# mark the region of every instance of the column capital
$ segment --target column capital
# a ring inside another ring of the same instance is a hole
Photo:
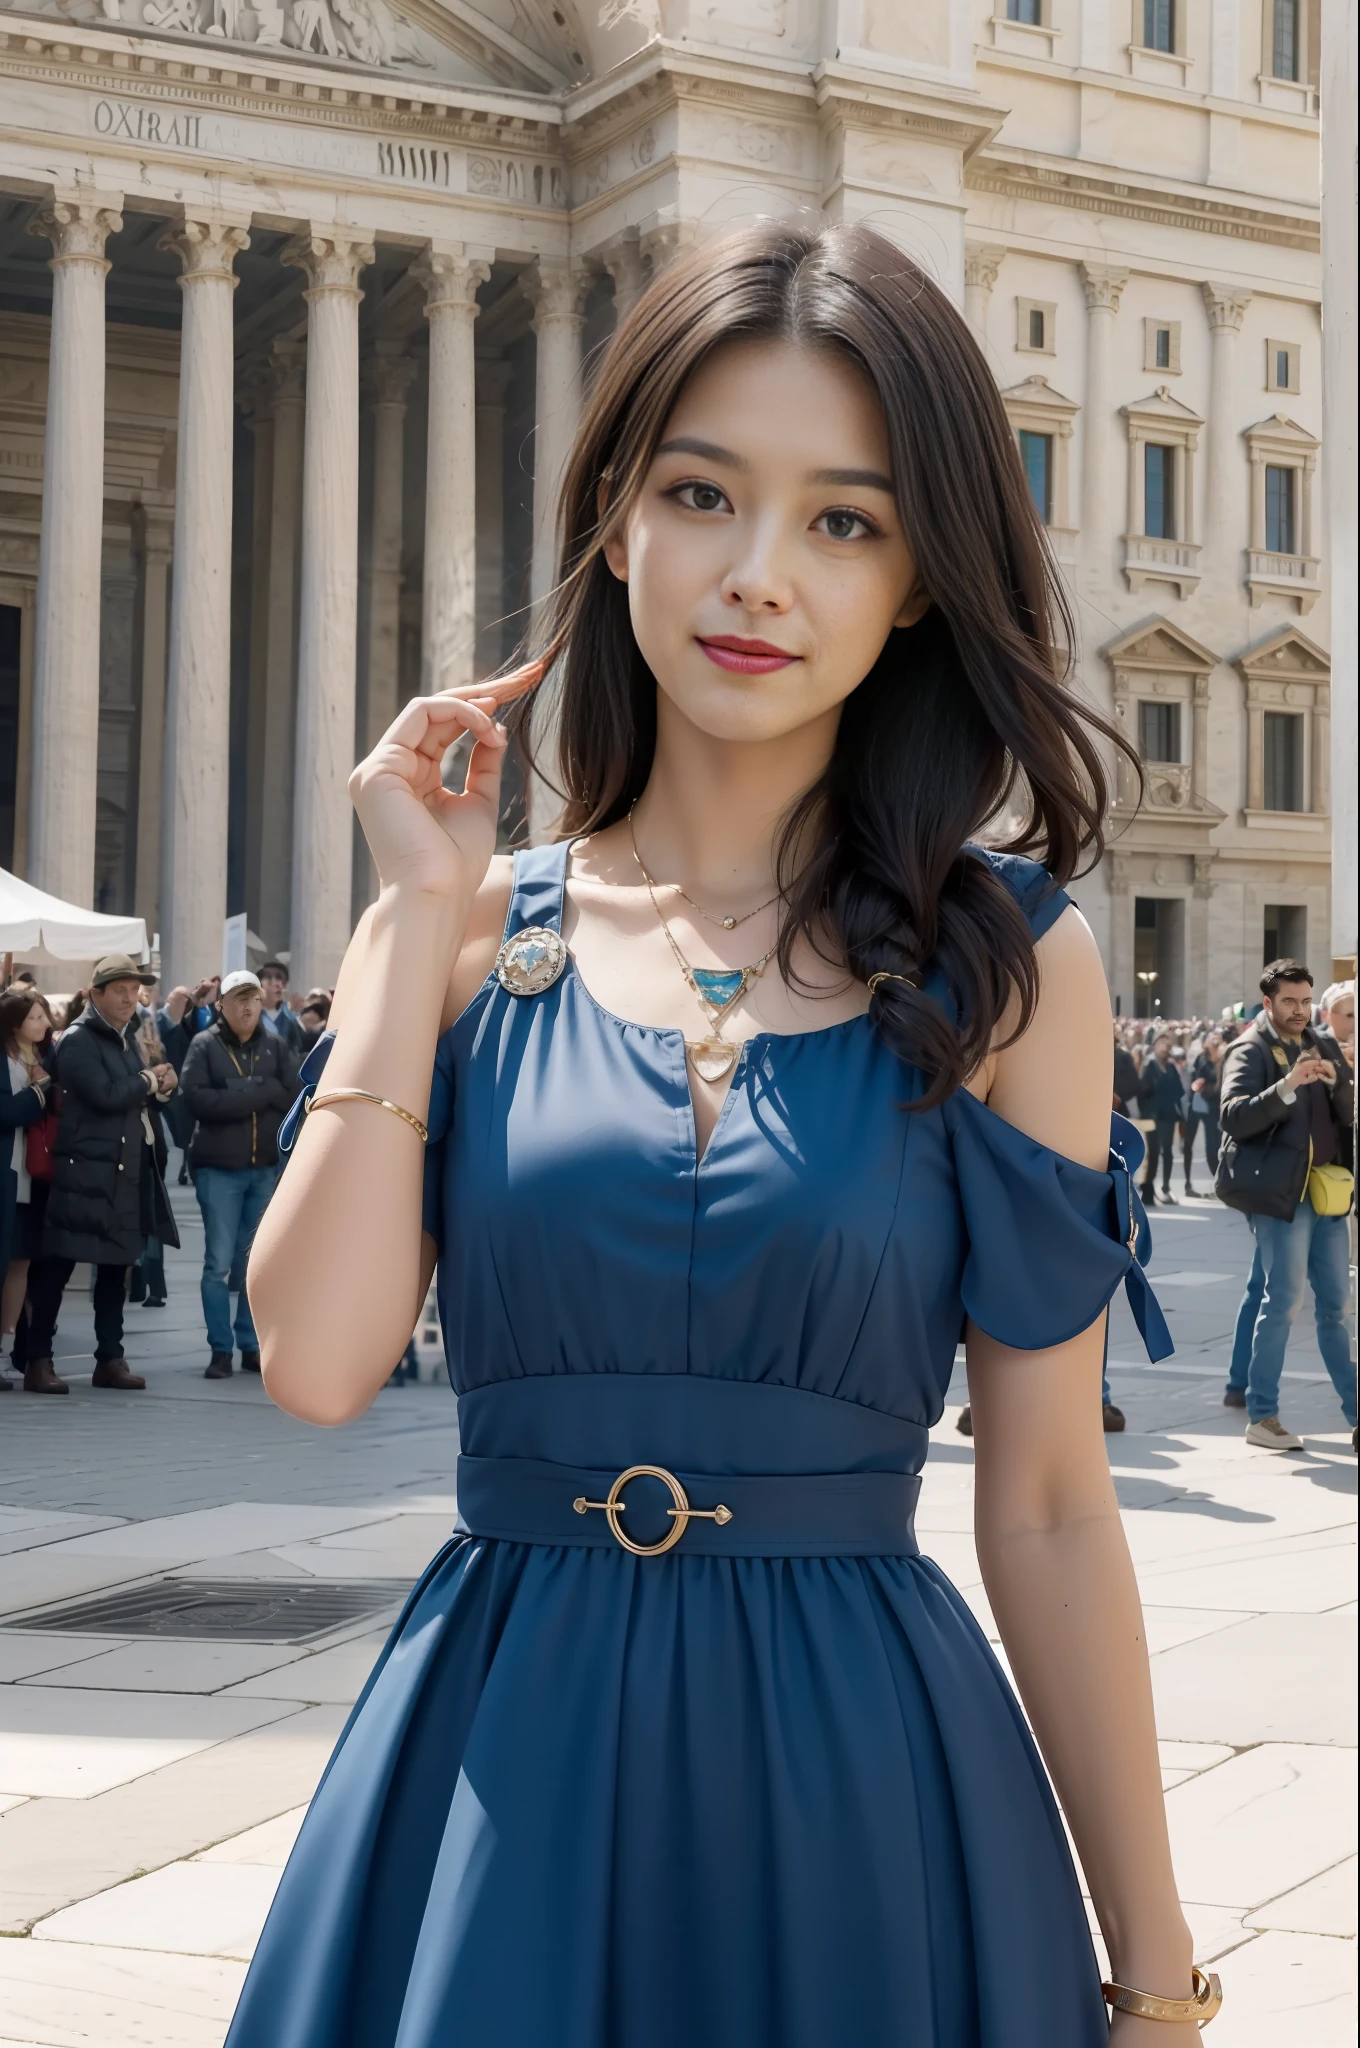
[[[425,289],[425,318],[449,308],[465,311],[475,318],[479,310],[476,299],[476,289],[490,278],[490,263],[482,257],[472,254],[461,244],[438,244],[431,242],[411,267],[410,276]]]
[[[177,255],[181,262],[180,289],[208,280],[226,281],[234,289],[238,281],[234,271],[235,256],[250,243],[249,224],[225,216],[208,214],[192,216],[187,214],[183,220],[167,229],[158,239],[157,248]]]
[[[173,527],[172,516],[150,512],[141,504],[132,506],[130,521],[134,553],[144,560],[157,560],[167,564],[173,552]]]
[[[305,341],[278,335],[268,346],[264,356],[269,369],[271,402],[276,413],[281,405],[302,406],[305,401],[306,363],[307,355]]]
[[[1130,275],[1129,267],[1117,264],[1094,264],[1082,262],[1079,267],[1082,278],[1088,312],[1101,311],[1115,312]]]
[[[236,401],[253,430],[272,423],[273,385],[272,366],[267,349],[253,351],[244,361],[238,373],[236,383]]]
[[[1001,264],[1008,252],[1004,245],[968,242],[965,246],[964,267],[965,286],[984,289],[989,292],[995,287]]]
[[[564,261],[540,258],[521,274],[521,281],[535,313],[531,326],[537,334],[551,321],[581,321],[591,281],[589,273]]]
[[[688,251],[698,239],[698,223],[679,217],[678,210],[668,207],[659,210],[649,223],[641,229],[639,238],[641,253],[648,263],[650,279],[654,279],[678,256]]]
[[[338,293],[351,296],[357,301],[363,296],[358,283],[359,271],[375,262],[374,244],[358,227],[332,225],[310,227],[292,238],[281,252],[281,261],[303,268],[309,282],[303,296],[310,300],[325,293]]]
[[[646,269],[639,232],[634,226],[615,234],[592,253],[594,259],[611,278],[615,288],[615,301],[618,318],[623,318],[639,296],[647,280]]]
[[[1211,281],[1204,281],[1200,286],[1211,330],[1240,331],[1243,315],[1253,296],[1249,289]]]
[[[110,267],[104,253],[106,238],[122,230],[122,194],[102,193],[89,188],[54,188],[51,198],[41,203],[29,223],[29,232],[48,238],[53,245],[52,266],[82,262],[97,264],[104,273]]]
[[[372,407],[395,407],[405,412],[409,387],[419,370],[416,361],[402,352],[402,343],[380,341],[360,365],[361,391],[365,402]]]

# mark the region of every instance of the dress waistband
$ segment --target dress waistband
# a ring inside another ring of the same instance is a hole
[[[641,1553],[727,1557],[918,1556],[914,1527],[919,1474],[881,1471],[752,1475],[675,1472],[656,1466],[637,1466],[623,1485],[621,1473],[528,1458],[461,1455],[458,1461],[459,1528],[472,1535],[538,1545],[635,1549]]]

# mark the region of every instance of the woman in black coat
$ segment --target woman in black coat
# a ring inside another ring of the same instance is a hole
[[[47,1184],[28,1175],[26,1148],[27,1131],[47,1113],[50,1084],[48,1065],[52,1041],[52,1016],[44,998],[28,986],[11,988],[0,995],[0,1042],[5,1054],[0,1100],[0,1310],[4,1337],[12,1336],[23,1307],[29,1260],[34,1254],[41,1229]],[[9,1391],[9,1379],[0,1374],[0,1391]]]

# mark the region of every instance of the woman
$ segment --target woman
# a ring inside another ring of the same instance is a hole
[[[382,887],[344,962],[327,1040],[306,1062],[312,1105],[250,1261],[267,1389],[292,1414],[334,1425],[365,1409],[409,1339],[433,1267],[460,1412],[459,1532],[422,1579],[349,1722],[284,1875],[228,2040],[239,2048],[633,2048],[689,2040],[713,2048],[1092,2048],[1190,2040],[1191,1951],[1167,1851],[1142,1623],[1103,1446],[1099,1397],[1104,1305],[1126,1277],[1158,1356],[1170,1346],[1129,1244],[1147,1235],[1129,1184],[1138,1144],[1110,1159],[1110,1009],[1092,937],[1057,885],[1097,850],[1106,792],[1096,737],[1061,681],[1049,623],[1058,589],[996,389],[959,315],[901,252],[868,231],[766,225],[675,263],[628,314],[598,369],[562,489],[562,580],[540,658],[505,679],[410,703],[350,783]],[[982,1632],[911,1533],[918,1476],[965,1319],[977,1441],[978,1550],[1011,1663],[1070,1821],[1119,1978],[1162,2017],[1107,2017],[1074,1873],[1039,1755]],[[509,861],[494,858],[505,735],[493,714],[545,672],[554,669],[567,837]],[[1054,871],[968,843],[1013,792]],[[464,733],[474,740],[462,793],[443,790],[439,765]]]
[[[143,1235],[141,1256],[129,1271],[129,1299],[146,1307],[166,1307],[168,1302],[163,1241],[152,1229]],[[141,1012],[135,1035],[136,1044],[146,1068],[174,1064],[158,1030],[158,1012],[149,1006]],[[163,1091],[156,1096],[159,1112],[156,1125],[157,1164],[163,1178],[168,1162],[168,1154],[162,1126],[169,1121],[170,1106],[177,1101],[177,1091]]]
[[[27,1132],[48,1113],[50,1082],[48,1065],[53,1039],[53,1017],[46,999],[28,986],[15,986],[0,994],[0,1039],[6,1054],[6,1087],[0,1094],[0,1128],[12,1134],[0,1175],[0,1326],[6,1339],[13,1338],[24,1304],[30,1260],[36,1255],[49,1183],[30,1174],[27,1157]],[[9,1379],[0,1374],[0,1392],[9,1390]]]
[[[1186,1197],[1194,1197],[1199,1192],[1192,1186],[1192,1159],[1197,1129],[1202,1128],[1206,1161],[1211,1177],[1217,1172],[1220,1147],[1219,1107],[1222,1073],[1226,1047],[1221,1032],[1211,1028],[1189,1067],[1188,1107],[1183,1126],[1183,1157]]]

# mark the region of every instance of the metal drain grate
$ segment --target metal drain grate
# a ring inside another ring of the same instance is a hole
[[[303,1643],[405,1600],[411,1583],[403,1580],[328,1581],[314,1580],[218,1581],[167,1578],[131,1589],[120,1589],[41,1612],[0,1618],[0,1627],[44,1632],[167,1638],[207,1641],[227,1639],[280,1644]]]

